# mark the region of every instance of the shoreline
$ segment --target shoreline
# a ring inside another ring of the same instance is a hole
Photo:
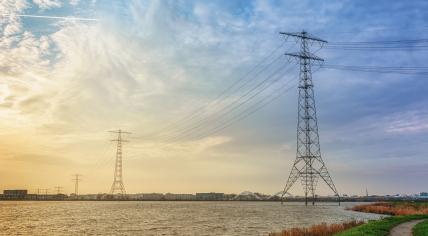
[[[269,234],[273,236],[286,236],[291,235],[298,236],[302,235],[309,236],[326,235],[349,236],[362,236],[369,235],[371,236],[386,235],[390,233],[392,229],[405,223],[418,221],[418,223],[424,223],[424,225],[419,227],[427,227],[428,223],[428,201],[422,201],[416,202],[414,201],[384,201],[380,202],[373,202],[369,204],[362,204],[356,205],[350,208],[345,208],[345,210],[349,211],[380,215],[384,217],[376,220],[370,220],[357,226],[355,221],[343,222],[340,224],[326,224],[326,223],[310,226],[312,227],[301,227],[285,229],[280,232]],[[351,225],[351,227],[346,227],[346,225]]]
[[[140,199],[118,198],[105,198],[101,199],[87,198],[81,198],[59,197],[54,195],[50,196],[45,196],[41,195],[41,196],[22,199],[23,198],[0,198],[0,202],[5,201],[5,202],[10,201],[136,201],[167,202],[277,202],[281,203],[281,199],[268,199],[264,200],[256,199],[251,199],[247,200],[241,199],[217,199],[213,200],[207,199],[191,199],[193,200],[185,199]],[[340,205],[337,200],[329,198],[321,198],[316,201],[315,205],[322,203],[332,203],[339,206],[343,203],[364,203],[371,204],[369,203],[396,202],[403,202],[428,203],[428,199],[401,200],[391,199],[384,200],[376,199],[348,199],[340,201]],[[297,202],[301,203],[305,203],[305,198],[296,198],[294,199],[288,199],[282,202],[287,203],[293,203]],[[312,206],[311,203],[308,207]]]

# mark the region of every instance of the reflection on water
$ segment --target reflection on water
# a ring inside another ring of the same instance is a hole
[[[264,235],[294,226],[306,226],[323,222],[332,223],[357,219],[377,219],[378,215],[348,211],[344,209],[356,203],[343,203],[340,207],[333,204],[323,203],[319,205],[306,207],[299,203],[289,203],[282,206],[277,202],[67,202],[0,202],[0,234],[47,235],[74,235],[78,234],[93,235]]]

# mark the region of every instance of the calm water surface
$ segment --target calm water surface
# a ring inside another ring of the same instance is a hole
[[[291,203],[283,205],[273,202],[65,202],[7,202],[0,202],[0,234],[7,235],[141,235],[266,235],[270,232],[275,232],[292,226],[307,226],[322,222],[333,223],[357,219],[378,219],[379,215],[347,211],[344,209],[356,203],[344,203],[340,206],[323,204],[315,206],[306,207],[299,203]]]

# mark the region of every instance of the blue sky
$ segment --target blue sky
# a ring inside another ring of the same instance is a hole
[[[105,131],[121,127],[132,131],[131,142],[126,149],[124,179],[129,192],[186,192],[209,191],[238,192],[246,190],[274,193],[282,189],[295,156],[295,135],[297,116],[297,88],[291,89],[259,111],[219,132],[207,135],[211,130],[235,115],[223,116],[220,110],[250,90],[251,84],[229,94],[222,102],[212,103],[223,90],[242,77],[259,79],[283,67],[281,79],[240,109],[250,108],[257,101],[275,93],[282,82],[297,78],[298,66],[284,57],[274,63],[266,72],[246,74],[275,49],[274,56],[297,49],[295,42],[280,36],[279,31],[307,31],[330,42],[377,41],[428,38],[428,1],[167,1],[100,1],[18,0],[1,2],[1,83],[0,92],[3,142],[1,188],[20,186],[30,188],[64,185],[71,191],[70,175],[78,171],[86,177],[83,192],[108,192],[113,172],[114,145],[107,141],[112,138]],[[427,190],[428,163],[425,145],[428,134],[427,76],[370,73],[321,69],[313,73],[323,156],[340,193],[364,194],[366,186],[372,194],[415,193]],[[321,48],[317,53],[329,64],[375,66],[424,66],[428,58],[425,50],[363,51],[349,51]],[[201,127],[185,137],[176,136],[179,131],[192,126],[181,119],[202,106],[204,112],[195,114],[196,118],[208,117]],[[20,15],[58,16],[90,19],[74,20],[25,17]],[[329,194],[329,190],[320,184],[320,193]],[[297,185],[291,192],[301,194],[301,187]]]

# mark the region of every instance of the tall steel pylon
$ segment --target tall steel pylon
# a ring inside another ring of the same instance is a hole
[[[311,53],[309,49],[309,44],[318,43],[323,44],[328,42],[313,36],[304,31],[297,33],[279,32],[283,35],[294,38],[300,43],[300,52],[294,53],[285,53],[288,57],[299,59],[300,69],[298,107],[297,142],[296,158],[281,197],[281,201],[283,201],[284,196],[296,181],[300,178],[305,191],[305,205],[308,205],[308,197],[312,197],[312,205],[315,205],[315,192],[318,180],[321,178],[337,196],[340,204],[340,200],[338,192],[323,160],[321,157],[316,109],[311,69],[311,65],[315,62],[322,63],[324,60]]]
[[[57,194],[58,195],[60,195],[62,191],[63,187],[61,186],[56,186],[54,187]]]
[[[130,132],[126,132],[119,129],[120,130],[110,131],[108,132],[117,133],[118,135],[117,139],[111,140],[117,142],[116,159],[115,164],[115,168],[113,184],[112,184],[110,192],[112,194],[117,193],[115,192],[122,194],[126,194],[125,188],[123,183],[122,168],[122,142],[128,142],[128,140],[126,140],[122,139],[122,134],[130,134]]]
[[[79,192],[78,190],[79,186],[79,182],[83,179],[79,178],[82,176],[80,174],[76,174],[72,176],[74,177],[73,180],[75,183],[75,197],[77,197]]]

